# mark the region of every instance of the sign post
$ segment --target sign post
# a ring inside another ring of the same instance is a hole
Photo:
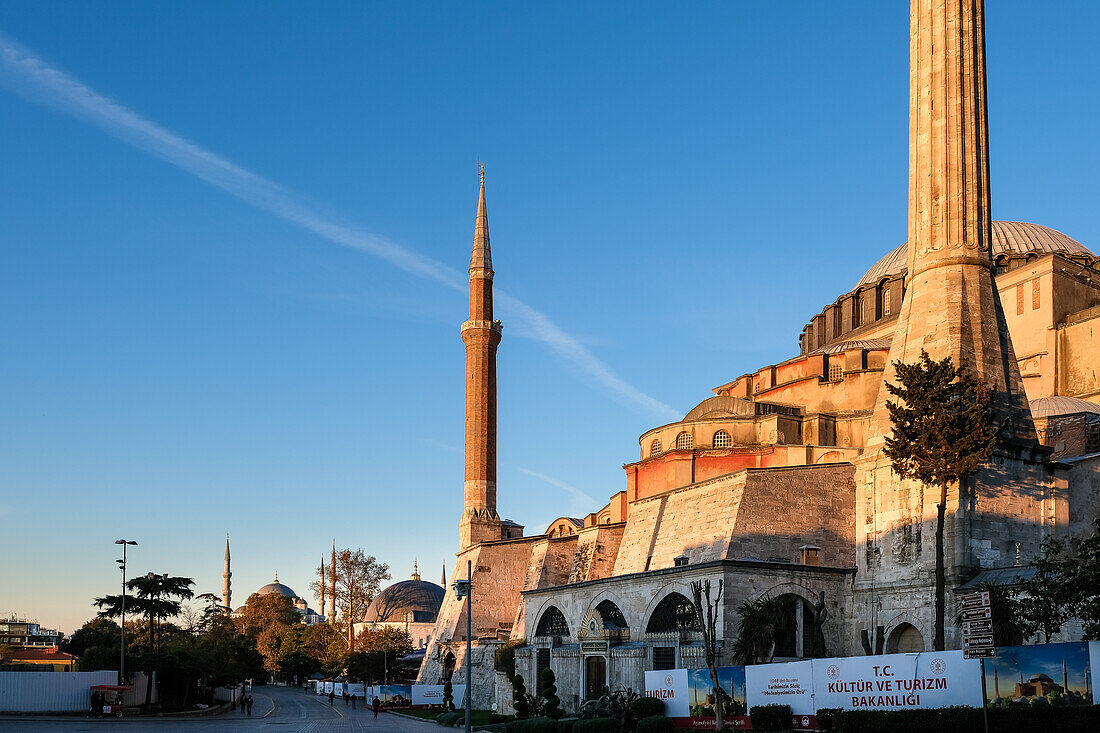
[[[993,634],[993,623],[990,594],[988,590],[964,595],[961,599],[961,606],[964,658],[969,659],[979,658],[981,662],[981,673],[983,718],[985,733],[989,732],[985,662],[985,658],[992,658],[997,654]]]

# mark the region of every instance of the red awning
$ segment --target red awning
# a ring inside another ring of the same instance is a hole
[[[94,691],[106,691],[127,692],[131,690],[132,688],[128,686],[104,685],[96,685],[89,688]]]

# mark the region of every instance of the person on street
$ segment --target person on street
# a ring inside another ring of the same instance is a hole
[[[374,718],[377,718],[380,710],[381,705],[380,701],[378,697],[374,697],[371,705],[373,712]]]
[[[331,707],[334,703],[334,699],[335,695],[334,690],[330,691],[328,696],[330,705]]]
[[[239,700],[240,706],[240,710],[242,714],[245,713],[246,707],[246,701],[247,695],[242,685],[241,696]]]
[[[356,709],[356,703],[357,697],[356,693],[352,693],[350,698],[351,700],[351,706],[353,710]]]
[[[249,694],[246,700],[247,706],[247,713],[250,717],[252,714],[252,710],[254,701],[252,696]]]
[[[345,707],[348,707],[349,703],[350,697],[347,691],[348,690],[344,690],[342,694],[343,699],[345,703]]]

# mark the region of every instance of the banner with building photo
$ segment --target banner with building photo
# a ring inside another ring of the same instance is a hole
[[[409,707],[412,703],[412,685],[381,685],[374,688],[375,694],[379,699],[382,706],[389,707]]]
[[[1006,701],[1027,702],[1043,696],[1051,704],[1073,705],[1093,703],[1095,692],[1090,677],[1090,668],[1095,669],[1100,646],[1094,654],[1092,646],[1097,643],[1074,642],[997,648],[996,656],[985,661],[987,700],[992,704],[1000,704]]]
[[[962,650],[867,656],[813,660],[814,709],[828,708],[896,710],[910,708],[933,708],[958,705],[976,707],[982,707],[980,660],[964,660]]]
[[[412,705],[417,706],[426,706],[431,705],[442,706],[444,702],[444,685],[419,685],[412,685],[411,695]],[[463,707],[466,685],[452,685],[452,692],[453,704],[457,707]]]

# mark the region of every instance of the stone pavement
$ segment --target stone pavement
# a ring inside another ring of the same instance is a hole
[[[191,731],[211,733],[278,731],[312,733],[342,733],[358,731],[416,733],[441,730],[434,722],[417,720],[381,712],[376,720],[369,709],[353,709],[337,699],[331,708],[327,700],[299,689],[279,687],[255,687],[252,692],[255,701],[252,717],[237,710],[218,716],[195,718],[155,718],[93,719],[77,717],[0,716],[0,729],[6,733],[88,732],[92,733],[117,731],[132,733],[149,730],[164,733],[185,733]]]

